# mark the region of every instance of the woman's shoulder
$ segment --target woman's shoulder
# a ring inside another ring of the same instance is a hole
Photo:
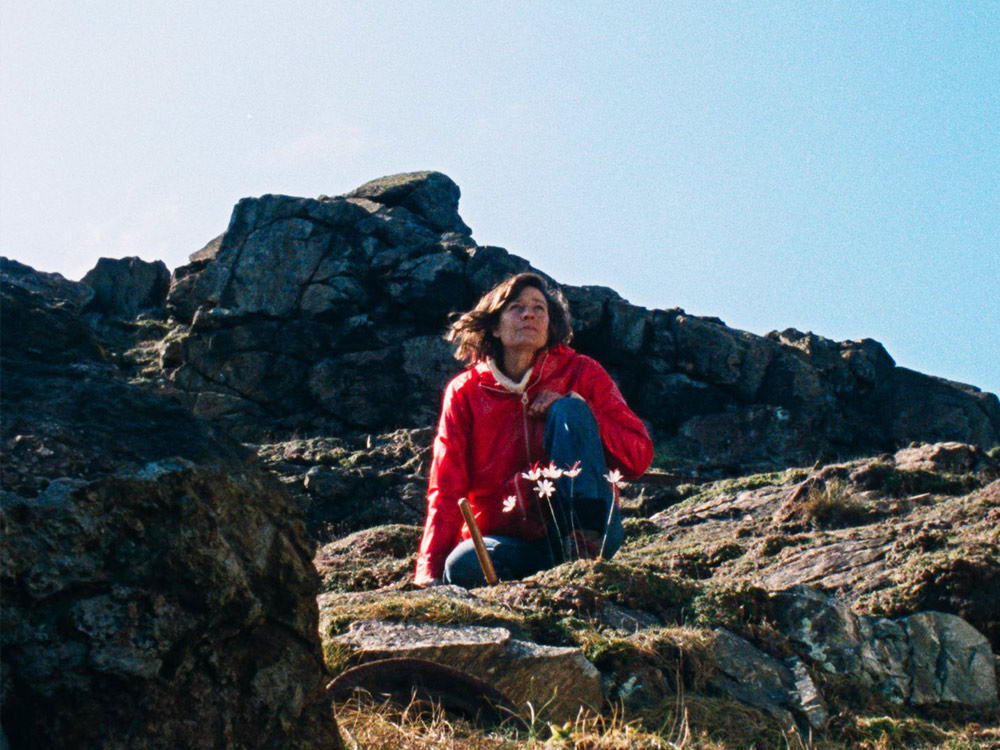
[[[550,355],[554,357],[556,361],[564,366],[572,367],[576,369],[597,370],[604,372],[603,366],[595,359],[585,354],[583,354],[565,344],[550,349]]]
[[[474,386],[482,382],[484,376],[489,374],[489,369],[485,362],[479,362],[471,365],[453,377],[448,384],[446,390],[451,391],[457,391]]]
[[[554,352],[552,377],[561,378],[568,389],[574,390],[585,396],[595,390],[606,389],[613,381],[605,368],[594,358],[576,351],[564,345],[561,352]]]

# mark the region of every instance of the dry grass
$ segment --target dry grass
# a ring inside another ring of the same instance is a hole
[[[527,730],[518,731],[514,723],[488,732],[447,715],[435,706],[415,701],[405,708],[354,700],[336,706],[336,717],[349,750],[428,750],[435,748],[462,750],[846,750],[855,744],[816,743],[782,731],[760,712],[725,699],[678,694],[660,706],[628,720],[620,707],[605,715],[581,711],[574,721],[558,724],[540,721],[533,713],[522,717]]]
[[[518,731],[513,723],[488,731],[449,716],[433,705],[415,701],[403,709],[387,704],[353,701],[335,706],[338,723],[349,750],[764,750],[998,750],[1000,746],[1000,727],[975,724],[938,725],[921,719],[884,716],[857,717],[828,735],[806,736],[784,732],[760,712],[722,698],[679,694],[662,705],[629,719],[620,708],[607,715],[581,712],[574,721],[560,725],[543,722],[532,715],[522,717],[529,729]]]
[[[1000,750],[1000,726],[983,726],[976,723],[962,724],[935,724],[927,720],[886,716],[858,717],[844,731],[844,746],[857,748],[861,750],[909,750],[919,748],[923,750]]]
[[[362,702],[351,701],[336,708],[337,721],[347,748],[351,750],[430,750],[440,748],[454,748],[464,750],[492,750],[499,748],[517,746],[497,742],[497,738],[482,734],[475,728],[464,723],[448,719],[443,712],[436,708],[412,704],[402,711],[388,704],[378,705]]]
[[[692,731],[685,711],[678,722],[671,716],[671,722],[657,731],[644,730],[639,720],[627,721],[616,711],[610,716],[581,712],[575,720],[561,725],[538,722],[534,716],[523,717],[530,730],[518,732],[511,726],[485,733],[464,722],[446,716],[438,709],[422,704],[413,704],[402,710],[386,705],[372,705],[353,701],[337,707],[337,719],[348,748],[352,750],[427,750],[435,749],[474,750],[728,750],[730,746],[721,744],[705,735],[696,736]]]

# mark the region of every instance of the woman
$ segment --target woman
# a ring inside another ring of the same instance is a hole
[[[499,578],[518,579],[568,559],[613,555],[622,542],[622,525],[613,484],[606,478],[609,466],[628,479],[643,475],[652,458],[652,445],[642,421],[629,409],[615,383],[598,363],[566,346],[573,335],[566,301],[538,275],[524,273],[509,278],[484,295],[474,309],[455,320],[446,338],[457,343],[456,356],[471,366],[447,385],[430,469],[427,518],[416,566],[415,583],[424,586],[445,582],[469,587],[483,584],[484,578],[457,503],[467,497]]]

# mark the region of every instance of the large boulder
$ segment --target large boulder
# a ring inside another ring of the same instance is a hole
[[[379,621],[363,621],[352,624],[345,634],[332,639],[333,643],[358,651],[360,659],[369,660],[395,658],[421,658],[468,672],[490,684],[526,713],[533,708],[547,718],[559,722],[573,720],[581,709],[599,710],[603,702],[599,672],[584,656],[579,648],[542,645],[514,638],[507,628],[496,627],[398,623]]]
[[[2,353],[3,543],[0,571],[2,590],[2,728],[12,747],[91,748],[239,748],[339,748],[339,736],[323,688],[325,675],[317,633],[317,575],[311,564],[312,549],[299,514],[277,482],[256,468],[244,449],[178,405],[124,382],[90,332],[62,300],[17,285],[3,284]]]

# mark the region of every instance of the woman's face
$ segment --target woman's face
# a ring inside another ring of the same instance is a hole
[[[516,349],[536,351],[544,347],[547,343],[549,322],[547,301],[540,290],[532,286],[526,286],[516,298],[509,301],[503,309],[498,322],[493,332],[500,340],[505,350]]]

